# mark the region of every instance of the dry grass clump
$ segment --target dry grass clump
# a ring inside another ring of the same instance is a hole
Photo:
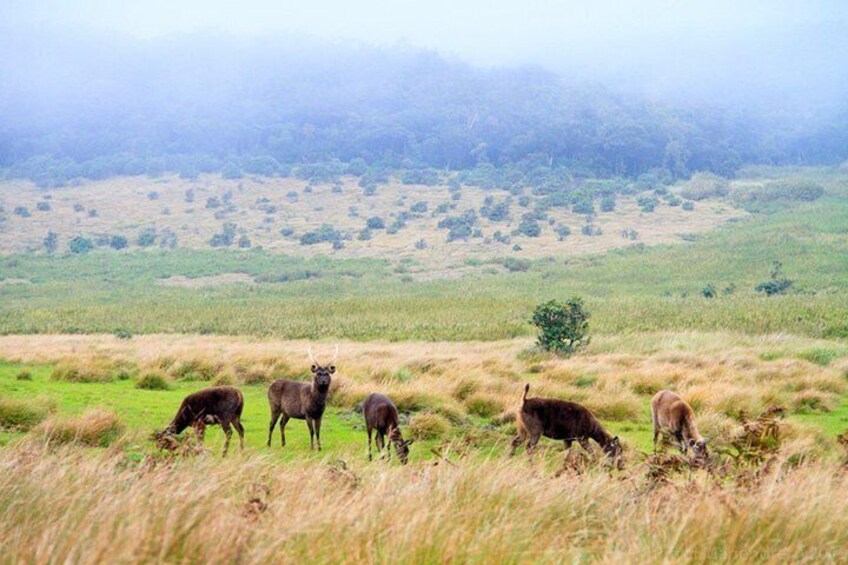
[[[169,376],[175,380],[184,381],[211,381],[218,375],[220,368],[211,363],[201,359],[190,359],[182,360],[177,362],[169,358],[164,358],[157,363],[161,369],[166,369]]]
[[[481,393],[477,393],[465,400],[464,404],[468,413],[474,415],[485,418],[490,418],[504,411],[505,407],[505,403],[501,397],[491,394]]]
[[[107,359],[99,358],[93,359],[67,359],[59,361],[52,370],[50,378],[53,380],[80,383],[100,383],[113,381],[113,363]]]
[[[91,408],[78,417],[66,418],[53,417],[45,421],[31,432],[37,438],[43,439],[47,443],[52,445],[77,444],[93,447],[107,447],[123,434],[125,427],[119,418],[115,413],[99,408]]]
[[[0,429],[12,431],[27,431],[43,421],[49,414],[49,407],[31,403],[18,401],[8,398],[0,398]]]
[[[439,439],[443,437],[450,431],[451,427],[450,421],[443,416],[432,412],[426,412],[415,415],[410,421],[407,428],[411,437],[417,439]]]
[[[163,374],[156,372],[147,372],[136,381],[135,387],[139,389],[148,390],[169,390],[171,386],[167,379]]]

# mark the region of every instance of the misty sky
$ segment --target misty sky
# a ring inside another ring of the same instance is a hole
[[[835,100],[848,85],[848,41],[829,47],[835,35],[848,35],[848,2],[841,0],[686,1],[540,0],[509,1],[487,0],[313,0],[298,2],[278,0],[152,0],[125,2],[102,0],[2,0],[0,19],[13,26],[59,25],[82,29],[110,30],[148,39],[175,33],[282,34],[300,33],[329,39],[356,40],[374,44],[405,42],[483,65],[537,64],[572,77],[639,89],[647,93],[694,95],[705,90],[712,97],[750,97],[751,92],[787,98],[811,89]]]

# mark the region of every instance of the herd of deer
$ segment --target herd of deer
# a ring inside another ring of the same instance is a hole
[[[530,387],[527,383],[516,420],[518,432],[511,444],[510,456],[524,442],[529,455],[542,436],[564,442],[567,450],[575,440],[586,450],[590,451],[589,439],[598,443],[606,456],[620,465],[622,450],[619,438],[608,433],[589,409],[576,403],[551,398],[526,398]],[[309,350],[312,378],[311,383],[282,380],[273,381],[268,391],[271,416],[267,444],[270,448],[274,428],[279,420],[282,447],[286,445],[285,428],[290,418],[305,420],[310,433],[310,448],[321,450],[320,430],[338,354],[338,345],[332,363],[320,365]],[[191,426],[202,443],[206,425],[220,425],[226,436],[223,453],[227,454],[233,427],[238,432],[242,450],[244,446],[244,429],[240,421],[245,398],[238,389],[230,386],[217,386],[204,389],[185,397],[169,427],[154,435],[161,442],[178,434]],[[667,431],[679,444],[681,452],[685,454],[690,448],[696,458],[707,458],[707,441],[699,434],[692,408],[679,395],[663,389],[651,399],[654,449],[663,431]],[[372,437],[376,431],[377,453],[392,457],[386,436],[393,445],[400,461],[406,465],[412,440],[404,440],[400,431],[398,410],[388,397],[379,393],[372,393],[361,403],[368,437],[368,458],[372,459]]]

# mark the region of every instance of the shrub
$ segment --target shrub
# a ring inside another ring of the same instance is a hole
[[[427,202],[422,201],[414,204],[410,208],[410,212],[417,214],[423,214],[427,212],[428,206]]]
[[[300,245],[311,245],[326,242],[331,242],[340,241],[343,237],[340,231],[334,229],[332,225],[328,224],[324,224],[316,230],[304,233],[300,238]]]
[[[531,266],[531,262],[528,260],[515,258],[513,257],[509,257],[502,260],[502,264],[508,271],[513,272],[524,272],[529,270]]]
[[[790,201],[812,202],[824,195],[824,189],[818,184],[813,181],[804,179],[788,179],[770,182],[763,186],[752,188],[734,195],[737,200],[744,204],[766,203],[783,200]]]
[[[681,209],[685,211],[693,211],[694,209],[694,202],[690,200],[687,200],[682,203]]]
[[[145,373],[145,374],[137,380],[135,388],[146,390],[169,390],[170,386],[166,378],[162,374],[154,372]]]
[[[81,236],[76,236],[70,240],[69,245],[69,249],[72,253],[79,254],[87,253],[93,249],[94,245],[91,239]]]
[[[415,242],[415,248],[418,250],[423,250],[427,248],[427,244],[425,240],[424,239],[420,239]]]
[[[152,191],[148,192],[147,196],[149,200],[158,200],[159,198],[159,193],[156,191]]]
[[[531,214],[524,214],[518,227],[515,233],[529,237],[539,237],[541,234],[541,226],[535,217]]]
[[[556,232],[559,241],[564,241],[567,237],[571,235],[571,229],[567,226],[561,225],[556,228]]]
[[[378,217],[372,217],[367,219],[366,224],[367,228],[372,230],[379,229],[385,229],[385,222],[382,218]]]
[[[37,435],[45,439],[48,443],[56,445],[75,443],[92,447],[107,447],[115,441],[123,432],[125,428],[118,416],[112,412],[99,408],[91,408],[80,416],[73,418],[50,418],[32,431]]]
[[[85,211],[85,207],[80,203],[75,203],[73,206],[73,210],[78,213],[81,212]]]
[[[201,360],[196,359],[194,360],[187,360],[175,365],[170,369],[169,373],[171,377],[177,380],[192,381],[209,381],[213,379],[218,372],[212,364]]]
[[[698,201],[713,197],[722,197],[727,195],[729,190],[729,184],[727,180],[717,175],[710,173],[701,172],[694,175],[683,187],[680,193],[686,199]]]
[[[125,236],[119,235],[115,235],[110,237],[109,241],[109,245],[112,249],[119,250],[124,249],[128,247],[128,240]]]
[[[14,207],[13,214],[18,216],[20,217],[27,218],[31,216],[30,212],[27,208],[22,206]]]
[[[228,247],[232,245],[234,241],[236,233],[236,224],[227,221],[222,227],[221,232],[214,234],[210,240],[210,245],[213,247]]]
[[[0,398],[0,428],[12,431],[27,431],[43,421],[47,416],[47,409],[8,398]]]
[[[36,208],[39,211],[45,212],[51,210],[51,206],[49,202],[45,202],[43,201],[37,203]]]
[[[153,228],[146,228],[139,233],[137,240],[137,244],[141,247],[149,247],[155,244],[156,236],[156,230]]]
[[[23,381],[32,381],[32,372],[27,369],[22,369],[22,370],[18,372],[16,376],[16,380]]]
[[[371,239],[372,237],[372,233],[370,229],[366,228],[362,230],[357,234],[357,239],[361,241],[367,241]]]
[[[643,212],[649,213],[654,211],[656,207],[659,202],[658,199],[652,196],[642,196],[637,199],[637,203],[640,207]]]
[[[567,300],[564,304],[556,300],[551,300],[537,306],[531,319],[531,323],[538,329],[537,343],[544,350],[566,355],[572,354],[589,343],[588,332],[588,320],[591,314],[584,308],[582,298],[574,297]]]
[[[250,248],[251,246],[251,242],[248,236],[247,235],[243,235],[239,238],[238,243],[238,247],[244,249]]]
[[[610,212],[614,210],[616,202],[614,194],[610,194],[605,196],[601,199],[600,206],[600,210],[603,212]]]
[[[451,426],[449,420],[443,416],[432,412],[425,412],[414,416],[408,425],[408,430],[411,437],[419,440],[438,439],[449,433]]]
[[[99,212],[95,209],[89,209],[88,212],[88,216],[92,218],[98,217],[99,216]]]
[[[702,297],[709,299],[715,298],[717,295],[716,287],[710,283],[704,287],[701,291]]]
[[[789,280],[783,275],[782,268],[782,263],[779,261],[774,261],[770,275],[770,280],[759,284],[755,287],[755,291],[758,292],[764,293],[768,296],[771,296],[784,293],[787,290],[793,285],[793,281]]]

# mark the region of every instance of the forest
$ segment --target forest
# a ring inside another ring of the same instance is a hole
[[[79,179],[102,179],[114,176],[178,174],[189,179],[211,171],[233,179],[245,174],[288,176],[324,181],[341,174],[354,174],[378,182],[389,171],[405,170],[409,181],[425,183],[439,170],[479,170],[500,185],[545,169],[559,171],[558,176],[596,178],[653,176],[671,181],[705,170],[731,179],[743,164],[794,165],[836,164],[846,159],[848,107],[818,107],[794,114],[769,106],[740,108],[729,105],[662,101],[586,81],[573,80],[535,66],[482,68],[427,50],[406,45],[376,46],[295,36],[243,38],[210,34],[188,34],[148,40],[101,32],[81,35],[48,27],[39,33],[7,32],[0,38],[0,72],[15,79],[5,82],[0,107],[0,174],[8,179],[31,179],[44,188],[59,187]]]

